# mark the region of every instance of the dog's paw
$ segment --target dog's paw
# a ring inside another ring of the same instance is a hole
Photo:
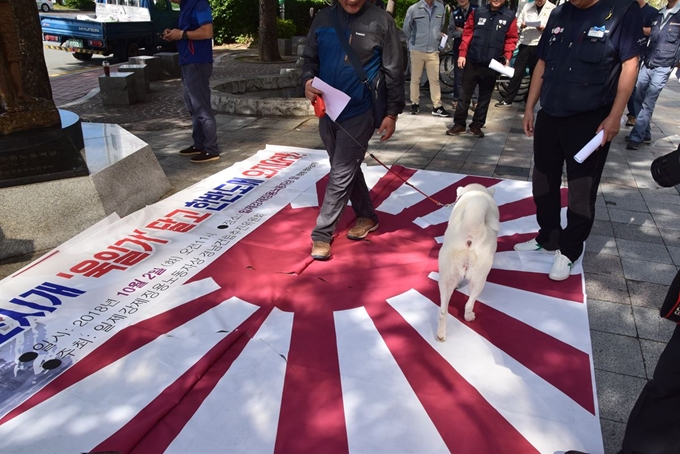
[[[465,312],[465,313],[464,317],[466,321],[470,322],[475,320],[476,317],[474,312],[470,311],[471,312]]]
[[[442,335],[438,334],[436,336],[437,341],[441,342],[445,342],[446,340],[446,335]]]

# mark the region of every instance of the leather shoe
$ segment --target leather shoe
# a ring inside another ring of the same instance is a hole
[[[331,250],[330,243],[321,241],[313,241],[313,246],[311,254],[312,258],[316,260],[328,260],[331,254]]]
[[[484,137],[484,134],[480,127],[476,126],[470,126],[469,130],[471,134],[475,136],[475,137],[482,138]]]
[[[455,136],[465,132],[466,131],[466,127],[462,125],[454,124],[454,126],[446,131],[446,134],[449,135]]]
[[[375,231],[379,227],[379,223],[369,218],[359,217],[356,221],[355,225],[350,229],[347,235],[347,238],[353,240],[359,240],[363,239],[371,232]]]

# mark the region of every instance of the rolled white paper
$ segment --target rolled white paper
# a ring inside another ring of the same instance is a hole
[[[525,22],[526,27],[533,27],[535,28],[540,26],[541,25],[541,21],[529,21]]]
[[[601,130],[598,134],[585,145],[573,158],[579,163],[583,163],[594,151],[600,147],[604,134],[604,130]]]
[[[514,74],[514,68],[508,67],[507,67],[494,59],[492,59],[489,64],[489,68],[493,69],[501,74],[508,76],[510,78],[512,78]]]
[[[439,47],[443,49],[444,48],[445,48],[448,38],[448,35],[442,35],[442,36]]]

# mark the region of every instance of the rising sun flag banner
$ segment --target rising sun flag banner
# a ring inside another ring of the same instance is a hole
[[[265,150],[157,203],[121,219],[113,214],[0,283],[0,452],[13,454],[117,452],[124,453],[367,453],[552,453],[575,449],[595,454],[603,453],[582,268],[577,261],[568,280],[553,283],[547,276],[552,260],[548,254],[515,252],[512,245],[533,238],[538,230],[530,183],[405,168],[362,167],[380,218],[380,229],[361,242],[345,238],[354,217],[349,207],[339,222],[329,262],[313,261],[310,237],[328,181],[329,164],[325,151],[267,145]],[[463,317],[467,286],[455,291],[449,308],[447,342],[438,342],[435,336],[439,304],[437,261],[451,206],[440,207],[408,185],[404,180],[445,205],[455,202],[457,188],[474,182],[494,188],[501,219],[497,253],[486,285],[475,306],[476,320],[467,323]]]

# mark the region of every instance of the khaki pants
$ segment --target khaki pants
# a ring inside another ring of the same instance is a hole
[[[427,53],[418,51],[410,51],[411,67],[410,100],[412,104],[419,104],[420,92],[419,88],[420,78],[424,67],[426,71],[429,83],[431,100],[434,108],[441,107],[441,94],[439,78],[439,56],[438,52]]]

